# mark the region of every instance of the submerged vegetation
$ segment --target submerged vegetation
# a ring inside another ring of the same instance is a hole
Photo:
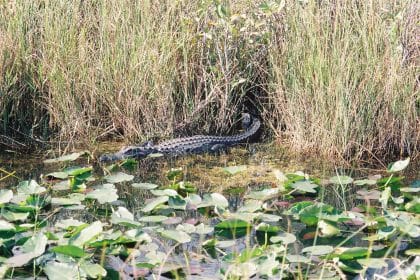
[[[341,173],[329,178],[317,178],[301,172],[285,173],[278,170],[273,171],[274,180],[271,184],[244,191],[240,203],[235,204],[226,196],[217,192],[204,192],[190,182],[186,181],[182,169],[172,169],[165,173],[166,182],[143,182],[133,175],[138,163],[132,159],[99,168],[88,165],[89,153],[80,152],[45,161],[45,165],[52,164],[56,170],[41,177],[39,181],[31,180],[23,181],[0,190],[0,278],[32,277],[41,279],[46,276],[50,279],[183,279],[198,275],[203,279],[373,279],[374,275],[398,279],[418,279],[420,225],[419,180],[406,184],[401,174],[410,162],[409,158],[393,163],[380,174],[357,179]],[[339,207],[330,206],[325,199],[326,189],[332,189],[338,192],[347,188],[353,188],[358,203],[351,208],[345,202]],[[249,172],[247,165],[224,167],[220,178]],[[138,204],[130,207],[124,198],[127,194],[138,197]],[[1,169],[0,181],[10,176]],[[158,159],[153,156],[146,160],[153,162]]]
[[[42,144],[52,140],[69,145],[83,142],[90,145],[109,137],[139,138],[164,137],[180,134],[226,132],[244,108],[261,113],[268,133],[283,138],[283,142],[301,150],[319,151],[323,154],[349,158],[360,158],[366,155],[416,154],[418,147],[419,126],[418,117],[418,89],[419,51],[418,2],[402,0],[380,1],[256,1],[247,0],[227,1],[202,0],[198,1],[11,1],[1,0],[0,5],[0,144],[16,150],[29,143]]]

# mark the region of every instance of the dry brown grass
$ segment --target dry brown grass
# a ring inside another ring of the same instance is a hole
[[[360,158],[367,154],[415,153],[418,146],[418,68],[418,3],[400,0],[384,1],[308,1],[308,5],[298,1],[260,1],[240,0],[218,3],[210,0],[196,1],[189,0],[156,2],[147,0],[137,1],[3,1],[0,14],[0,130],[3,135],[18,136],[23,135],[44,139],[56,139],[65,144],[82,142],[90,145],[108,137],[120,137],[128,140],[170,136],[180,134],[228,132],[244,107],[254,107],[261,112],[268,130],[285,139],[296,149],[315,150],[326,155]]]

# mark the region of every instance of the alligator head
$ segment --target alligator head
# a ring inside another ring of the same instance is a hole
[[[150,144],[146,144],[148,145],[136,146],[130,146],[122,148],[119,152],[112,154],[106,154],[102,155],[99,159],[100,162],[107,162],[112,161],[121,160],[129,158],[143,158],[150,154],[154,152],[154,150]]]

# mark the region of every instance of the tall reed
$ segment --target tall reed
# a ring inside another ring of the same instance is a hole
[[[326,155],[360,158],[367,153],[378,154],[400,152],[414,153],[418,147],[419,126],[418,115],[418,31],[414,1],[393,0],[389,1],[260,1],[242,0],[220,1],[206,0],[154,1],[150,0],[132,1],[121,0],[101,1],[10,1],[0,0],[0,134],[17,137],[21,135],[77,143],[81,141],[90,144],[108,137],[119,137],[129,140],[197,133],[227,133],[244,108],[261,112],[267,130],[297,149],[316,150]]]
[[[280,135],[285,135],[294,148],[321,152],[327,155],[349,156],[359,158],[368,154],[413,153],[418,148],[419,126],[419,83],[418,76],[419,64],[404,60],[405,47],[402,40],[404,25],[414,15],[409,13],[415,6],[407,1],[310,1],[306,4],[296,1],[288,2],[281,15],[283,24],[272,38],[269,56],[270,60],[271,80],[269,95],[270,120],[275,120],[275,131]],[[413,40],[420,34],[418,27],[416,33],[407,35]],[[420,52],[417,48],[417,59]]]

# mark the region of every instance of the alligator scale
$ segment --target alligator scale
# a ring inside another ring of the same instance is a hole
[[[175,156],[189,154],[210,153],[214,153],[245,141],[256,133],[260,127],[261,124],[259,119],[253,118],[248,114],[244,113],[242,119],[242,124],[245,130],[243,133],[230,136],[211,136],[199,135],[188,137],[172,139],[155,145],[151,142],[148,142],[139,146],[131,146],[125,147],[118,152],[113,154],[107,154],[103,155],[98,159],[102,162],[120,160],[130,158],[144,158],[150,154],[159,153],[166,155]]]

